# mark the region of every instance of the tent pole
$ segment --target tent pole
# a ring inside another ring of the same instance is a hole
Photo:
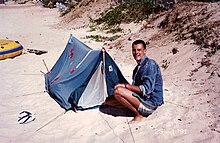
[[[106,67],[105,69],[106,62],[105,59],[106,61],[105,56],[106,52],[105,54],[106,51],[104,47],[102,47],[101,52],[102,50],[103,58],[103,71],[104,79],[104,83],[103,83],[105,86],[105,91],[104,89],[105,95],[104,93],[105,98],[104,96],[105,99],[105,101],[108,96],[107,90],[106,79],[106,70],[105,72]]]

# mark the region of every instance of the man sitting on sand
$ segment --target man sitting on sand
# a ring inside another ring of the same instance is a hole
[[[133,75],[132,77],[133,81],[132,85],[120,83],[115,86],[114,91],[114,95],[115,99],[125,107],[132,111],[134,114],[134,119],[133,119],[128,123],[132,123],[136,121],[140,121],[144,116],[147,116],[152,113],[157,109],[157,107],[163,104],[163,83],[161,74],[160,69],[158,65],[154,60],[150,59],[145,55],[147,51],[146,48],[146,43],[142,40],[137,40],[132,43],[132,52],[133,56],[137,63],[137,65],[133,71]],[[107,100],[106,104],[109,105]]]

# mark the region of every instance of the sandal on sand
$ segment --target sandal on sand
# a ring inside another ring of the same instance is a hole
[[[27,111],[23,111],[21,112],[20,112],[18,117],[19,119],[18,120],[19,124],[26,124],[31,122],[35,120],[35,117],[32,115],[33,114]]]

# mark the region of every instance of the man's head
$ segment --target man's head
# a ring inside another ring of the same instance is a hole
[[[141,60],[145,55],[147,50],[146,49],[146,43],[142,40],[137,40],[133,42],[132,45],[132,54],[137,63],[140,64]]]

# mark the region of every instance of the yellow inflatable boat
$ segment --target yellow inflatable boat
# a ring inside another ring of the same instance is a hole
[[[0,38],[0,60],[2,60],[8,58],[12,58],[21,54],[23,50],[23,47],[19,42],[11,40],[1,40]]]

